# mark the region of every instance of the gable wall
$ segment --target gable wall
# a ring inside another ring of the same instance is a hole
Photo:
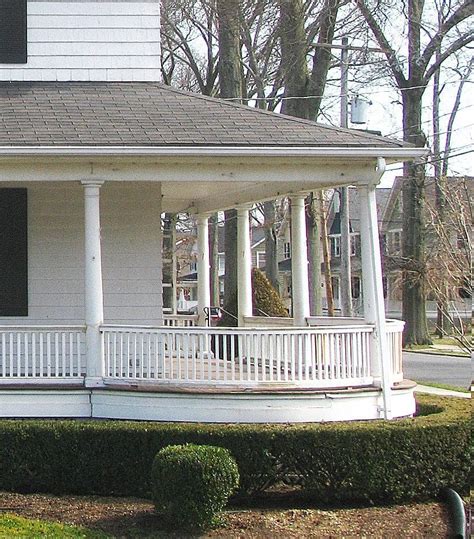
[[[104,307],[105,323],[161,324],[162,303],[161,284],[161,233],[160,228],[161,192],[159,184],[144,184],[106,183],[101,189],[101,213]],[[42,183],[21,185],[28,188],[28,261],[29,315],[25,317],[0,317],[0,324],[26,325],[73,324],[84,324],[84,214],[83,189],[80,184]]]
[[[54,1],[36,0],[29,0],[27,25],[28,43],[28,64],[0,64],[0,80],[5,81],[146,81],[160,81],[160,21],[158,0],[58,0]]]

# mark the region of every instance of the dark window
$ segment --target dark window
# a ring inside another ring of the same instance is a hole
[[[356,276],[353,276],[351,280],[351,288],[352,298],[354,299],[358,299],[360,298],[361,288],[361,281],[360,277]]]
[[[27,62],[27,0],[0,0],[0,63],[17,64],[23,64]]]
[[[28,316],[27,239],[27,189],[16,189],[0,188],[0,316]]]

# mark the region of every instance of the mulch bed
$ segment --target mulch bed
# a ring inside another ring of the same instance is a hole
[[[346,537],[411,537],[442,538],[449,537],[449,519],[445,507],[437,502],[386,507],[374,507],[331,509],[310,508],[288,509],[288,504],[279,507],[235,508],[226,511],[226,527],[209,532],[201,537],[244,538],[259,538]],[[20,516],[77,525],[106,532],[112,536],[121,538],[136,537],[182,537],[184,535],[162,532],[159,516],[154,513],[152,504],[147,500],[127,498],[103,498],[88,496],[58,496],[31,494],[0,493],[0,512],[14,513]]]

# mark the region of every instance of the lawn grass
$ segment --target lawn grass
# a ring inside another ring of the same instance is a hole
[[[464,349],[460,346],[456,339],[448,336],[441,338],[435,335],[430,335],[433,343],[432,345],[411,345],[404,347],[404,351],[430,351],[428,352],[449,356],[462,356],[469,357],[469,353]],[[439,345],[450,346],[454,349],[443,349],[435,348]]]
[[[105,539],[111,537],[102,532],[89,530],[79,526],[71,526],[63,524],[25,518],[7,513],[0,515],[0,539],[14,538],[31,539],[38,537],[76,539],[80,538],[89,539]]]
[[[447,390],[460,392],[465,393],[470,393],[470,390],[465,387],[435,382],[429,382],[420,380],[416,380],[416,384],[432,387],[443,389]]]

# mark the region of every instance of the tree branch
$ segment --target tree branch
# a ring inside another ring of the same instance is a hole
[[[364,17],[381,49],[382,49],[386,57],[391,70],[399,88],[404,88],[407,84],[407,80],[404,74],[395,52],[377,21],[364,0],[355,0],[359,9]]]
[[[439,56],[436,62],[431,65],[426,71],[423,80],[422,84],[427,85],[433,75],[439,68],[443,62],[453,54],[462,48],[470,43],[474,40],[474,31],[472,30],[463,35],[455,41],[443,52]]]
[[[438,31],[427,46],[420,59],[420,67],[424,73],[434,53],[448,32],[458,24],[474,14],[474,4],[471,0],[467,0],[439,27]],[[437,67],[432,71],[436,71]],[[456,41],[463,38],[463,36]]]

